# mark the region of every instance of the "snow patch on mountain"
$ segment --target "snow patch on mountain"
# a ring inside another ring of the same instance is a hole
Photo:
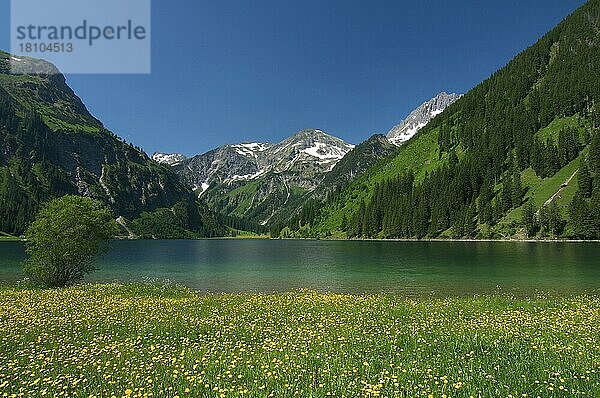
[[[167,164],[171,166],[177,165],[187,159],[186,155],[176,153],[172,154],[168,154],[156,152],[152,155],[152,159],[157,162],[163,164]]]
[[[266,173],[266,170],[260,170],[257,172],[252,174],[240,175],[234,175],[223,182],[228,183],[230,183],[236,181],[250,181],[256,179],[262,175]]]
[[[462,95],[454,93],[450,94],[443,92],[432,99],[424,103],[416,109],[403,121],[388,132],[387,137],[392,143],[398,146],[411,139],[418,131],[424,127],[434,118],[440,114],[450,105],[460,98]]]
[[[231,146],[237,153],[243,156],[254,158],[258,158],[260,153],[265,151],[272,145],[265,143],[241,143],[243,144],[231,145]]]
[[[199,198],[208,190],[210,186],[208,183],[204,182],[199,185],[195,185],[192,187],[193,191],[197,194],[198,198]]]
[[[303,152],[322,160],[339,159],[343,158],[347,152],[343,151],[336,147],[330,147],[326,144],[321,142],[315,142],[313,146],[309,148],[303,149]]]

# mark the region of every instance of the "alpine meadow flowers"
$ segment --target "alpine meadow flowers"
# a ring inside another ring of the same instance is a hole
[[[182,288],[117,284],[80,286],[58,290],[24,290],[20,288],[0,288],[0,397],[387,397],[600,397],[600,298],[592,297],[518,299],[506,296],[417,300],[388,296],[365,296],[326,294],[307,291],[273,295],[202,295]]]

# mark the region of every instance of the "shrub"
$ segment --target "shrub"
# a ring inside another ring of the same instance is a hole
[[[109,210],[103,207],[101,203],[84,197],[68,195],[51,201],[41,208],[33,222],[26,231],[26,241],[27,252],[30,257],[24,264],[24,271],[33,281],[48,287],[61,287],[73,284],[82,280],[85,275],[94,271],[92,259],[99,251],[107,248],[106,241],[116,235],[118,228]]]

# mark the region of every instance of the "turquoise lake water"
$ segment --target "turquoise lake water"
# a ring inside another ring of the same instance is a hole
[[[600,292],[600,243],[458,242],[396,242],[249,240],[204,240],[196,241],[176,240],[172,241],[114,241],[108,254],[96,260],[97,272],[89,276],[85,281],[152,281],[182,284],[199,291],[214,292],[251,292],[268,293],[294,290],[304,288],[322,291],[350,293],[386,293],[410,296],[454,296],[495,293],[499,292],[520,295],[531,295],[541,292],[566,295]],[[14,282],[24,278],[19,265],[25,257],[23,244],[19,242],[2,242],[0,246],[0,282]]]

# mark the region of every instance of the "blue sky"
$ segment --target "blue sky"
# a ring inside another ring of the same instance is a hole
[[[581,0],[474,1],[412,0],[359,1],[355,0],[252,1],[232,0],[155,0],[152,4],[152,75],[68,75],[67,81],[96,117],[117,134],[148,151],[179,152],[189,155],[204,152],[219,145],[247,141],[278,141],[303,128],[319,128],[353,143],[359,143],[374,133],[384,133],[418,105],[441,91],[466,92],[539,38],[585,1]],[[0,48],[9,50],[9,0],[0,0]]]

